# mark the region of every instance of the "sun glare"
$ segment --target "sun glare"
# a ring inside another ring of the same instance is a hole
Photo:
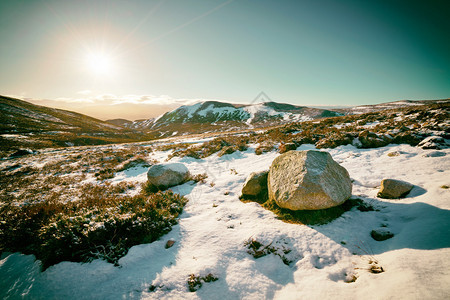
[[[113,60],[111,56],[105,53],[97,52],[99,53],[89,53],[86,58],[87,68],[88,66],[89,70],[98,75],[104,75],[109,74],[113,71],[114,63],[113,65]]]

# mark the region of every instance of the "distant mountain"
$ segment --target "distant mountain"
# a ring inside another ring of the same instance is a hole
[[[240,105],[215,101],[205,101],[190,105],[185,105],[166,113],[151,121],[140,123],[143,129],[163,129],[175,125],[185,124],[187,127],[203,125],[224,126],[228,125],[236,127],[249,128],[276,125],[292,122],[305,121],[323,117],[339,116],[341,113],[333,111],[315,108],[311,108],[282,103],[268,102],[246,105]]]
[[[384,103],[372,105],[366,105],[356,106],[344,109],[339,109],[342,113],[349,114],[360,114],[374,112],[384,110],[415,106],[426,105],[441,103],[446,103],[450,101],[448,97],[447,99],[431,100],[403,100]]]
[[[21,100],[8,97],[0,96],[0,118],[2,121],[0,124],[0,133],[26,133],[35,132],[58,131],[83,132],[115,132],[122,129],[122,127],[110,124],[94,118],[78,113],[37,105]]]
[[[133,129],[138,129],[147,128],[151,126],[153,124],[154,118],[150,118],[152,119],[143,119],[139,120],[131,121],[124,119],[118,119],[106,120],[105,122],[126,128]]]

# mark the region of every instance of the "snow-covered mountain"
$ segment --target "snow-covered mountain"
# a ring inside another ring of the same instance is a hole
[[[288,122],[303,121],[311,120],[316,118],[325,117],[338,116],[343,114],[334,111],[272,102],[267,102],[248,105],[243,105],[214,101],[205,101],[190,105],[185,105],[166,113],[151,121],[140,123],[148,128],[156,129],[175,124],[185,124],[189,125],[196,124],[223,124],[227,123],[249,127],[265,125],[283,124]]]

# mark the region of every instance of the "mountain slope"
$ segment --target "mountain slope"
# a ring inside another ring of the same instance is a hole
[[[120,123],[115,125],[78,113],[64,110],[35,105],[25,101],[8,97],[0,96],[0,145],[0,156],[7,156],[18,149],[25,148],[35,149],[52,147],[109,144],[114,143],[133,142],[153,139],[155,137],[136,130],[122,127]]]
[[[82,114],[43,106],[35,105],[25,101],[7,97],[0,96],[0,117],[2,121],[0,125],[0,133],[26,133],[33,132],[56,131],[60,130],[74,132],[114,132],[122,129],[122,128]]]

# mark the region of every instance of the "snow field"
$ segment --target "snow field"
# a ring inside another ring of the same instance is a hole
[[[201,160],[175,157],[169,161],[184,163],[192,174],[208,173],[207,184],[186,183],[172,189],[190,199],[178,223],[170,233],[153,243],[135,246],[119,261],[120,267],[98,260],[85,264],[65,262],[53,266],[41,273],[33,257],[16,253],[3,255],[0,262],[0,298],[66,299],[312,299],[441,299],[450,297],[450,190],[440,186],[450,185],[450,170],[449,149],[437,151],[445,156],[425,157],[431,151],[404,145],[392,145],[375,149],[358,149],[349,145],[327,150],[334,159],[348,170],[353,181],[353,197],[360,198],[380,211],[363,212],[353,209],[326,225],[312,226],[284,223],[255,202],[243,203],[238,198],[246,177],[252,172],[267,170],[277,153],[254,154],[254,148],[220,157],[216,154]],[[382,178],[402,179],[416,185],[407,198],[400,200],[387,200],[375,198]],[[244,243],[251,238],[280,250],[291,250],[284,255],[290,262],[287,266],[278,255],[270,254],[257,259],[248,253]],[[118,173],[112,181],[118,182],[124,180],[145,182],[147,168],[138,167]],[[189,274],[204,276],[211,273],[220,279],[214,282],[205,283],[195,292],[189,292],[186,283]],[[378,243],[370,237],[370,230],[385,227],[396,235],[392,239]],[[369,272],[370,260],[377,260],[386,272],[378,274]],[[170,152],[155,151],[149,157],[164,162]],[[173,247],[165,249],[164,245],[169,238],[176,241]],[[298,150],[314,149],[314,145],[302,145]],[[386,154],[396,151],[401,155],[391,157]],[[153,292],[148,291],[152,284],[155,288]]]

